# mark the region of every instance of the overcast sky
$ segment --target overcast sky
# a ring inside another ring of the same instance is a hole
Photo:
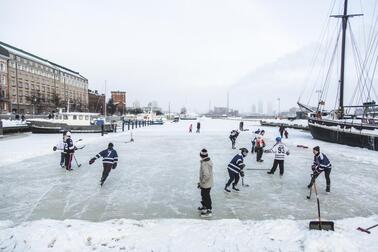
[[[77,71],[89,79],[89,88],[103,92],[105,80],[107,81],[107,90],[122,90],[128,92],[128,106],[137,99],[142,105],[155,99],[163,109],[167,109],[169,101],[173,109],[178,110],[185,105],[192,111],[206,112],[210,106],[226,106],[226,94],[230,91],[230,106],[245,112],[251,111],[251,106],[261,100],[266,104],[270,102],[275,110],[278,96],[281,100],[281,110],[295,106],[305,81],[305,66],[309,65],[332,3],[336,1],[334,14],[338,14],[342,0],[158,0],[102,0],[66,0],[62,1],[42,0],[0,0],[0,40]],[[350,0],[351,12],[372,12],[376,3],[372,0]],[[370,19],[366,16],[355,26],[369,25]]]

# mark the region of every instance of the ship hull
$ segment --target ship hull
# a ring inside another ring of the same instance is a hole
[[[50,123],[42,122],[44,123],[38,122],[40,123],[31,123],[30,126],[32,133],[41,133],[45,134],[54,133],[61,133],[65,131],[69,131],[73,133],[99,133],[102,131],[101,126],[95,125],[71,125],[55,123]],[[106,124],[105,126],[104,124],[104,132],[112,132],[113,130],[111,126],[111,125]]]
[[[348,130],[347,128],[341,128],[337,126],[329,126],[313,123],[309,121],[309,127],[311,134],[313,138],[329,142],[341,144],[350,146],[357,147],[365,148],[373,150],[378,151],[378,136],[372,133],[372,134],[360,131],[360,132],[353,131],[350,127]]]

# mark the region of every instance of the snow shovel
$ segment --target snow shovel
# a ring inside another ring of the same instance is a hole
[[[330,221],[321,221],[320,211],[320,207],[319,198],[317,192],[316,186],[316,182],[314,180],[314,184],[313,184],[317,200],[318,216],[318,221],[311,221],[309,224],[309,229],[312,230],[319,230],[334,231],[334,222]]]
[[[369,230],[378,226],[378,224],[377,224],[375,225],[374,225],[370,227],[365,229],[360,227],[359,227],[356,229],[362,232],[365,232],[369,234],[371,233]]]

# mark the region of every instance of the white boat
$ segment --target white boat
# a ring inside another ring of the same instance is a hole
[[[61,133],[68,130],[74,133],[98,133],[102,131],[102,124],[104,127],[104,132],[112,132],[112,126],[110,123],[106,123],[105,119],[100,117],[100,114],[95,113],[73,112],[64,112],[56,114],[53,118],[49,119],[27,119],[27,123],[28,123],[31,129],[32,133]]]

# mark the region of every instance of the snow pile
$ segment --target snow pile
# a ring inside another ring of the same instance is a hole
[[[355,229],[360,226],[367,227],[378,222],[378,216],[372,216],[368,218],[354,218],[335,221],[336,232],[328,231],[308,231],[308,221],[280,220],[252,221],[242,221],[234,219],[216,220],[212,221],[185,219],[170,219],[148,220],[139,221],[126,219],[111,220],[99,223],[77,220],[66,220],[62,221],[50,220],[30,221],[14,227],[5,227],[0,223],[0,249],[5,252],[13,251],[139,251],[253,251],[375,251],[378,247],[378,230],[371,229],[371,234],[363,233]]]

